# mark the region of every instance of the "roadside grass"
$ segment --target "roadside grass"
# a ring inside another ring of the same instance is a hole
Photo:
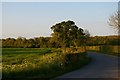
[[[51,48],[40,49],[36,48],[25,48],[27,49],[19,48],[3,48],[2,51],[2,77],[3,79],[16,78],[24,78],[24,79],[28,78],[32,79],[37,78],[39,79],[44,78],[48,78],[50,79],[63,74],[64,73],[77,69],[89,63],[90,62],[90,58],[88,58],[86,52],[67,53],[63,53],[61,49]]]

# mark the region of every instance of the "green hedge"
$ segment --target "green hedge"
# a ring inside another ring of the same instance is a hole
[[[99,52],[112,55],[119,56],[120,56],[120,49],[119,51],[120,47],[120,46],[116,46],[104,45],[106,46],[103,45],[101,46],[86,46],[86,50],[88,51],[92,51]]]

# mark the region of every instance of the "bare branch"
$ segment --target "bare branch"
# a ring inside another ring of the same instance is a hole
[[[113,27],[114,30],[115,28],[118,32],[119,35],[120,31],[120,11],[119,11],[114,14],[115,15],[110,16],[109,21],[108,20],[109,25]]]

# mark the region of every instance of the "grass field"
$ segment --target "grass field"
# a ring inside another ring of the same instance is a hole
[[[62,53],[62,50],[60,49],[53,49],[47,48],[43,49],[37,48],[3,48],[2,51],[2,74],[3,79],[10,78],[52,78],[62,74],[73,70],[81,67],[86,64],[90,61],[90,58],[87,57],[85,52],[75,53]]]

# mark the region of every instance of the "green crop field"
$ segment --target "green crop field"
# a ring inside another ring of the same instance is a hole
[[[26,78],[52,78],[62,74],[66,72],[68,72],[81,67],[89,62],[91,60],[85,55],[88,55],[84,52],[78,53],[62,53],[62,51],[61,49],[53,48],[55,49],[47,48],[42,48],[44,49],[38,48],[3,48],[2,51],[2,74],[3,79],[6,78],[21,78],[19,77]]]

